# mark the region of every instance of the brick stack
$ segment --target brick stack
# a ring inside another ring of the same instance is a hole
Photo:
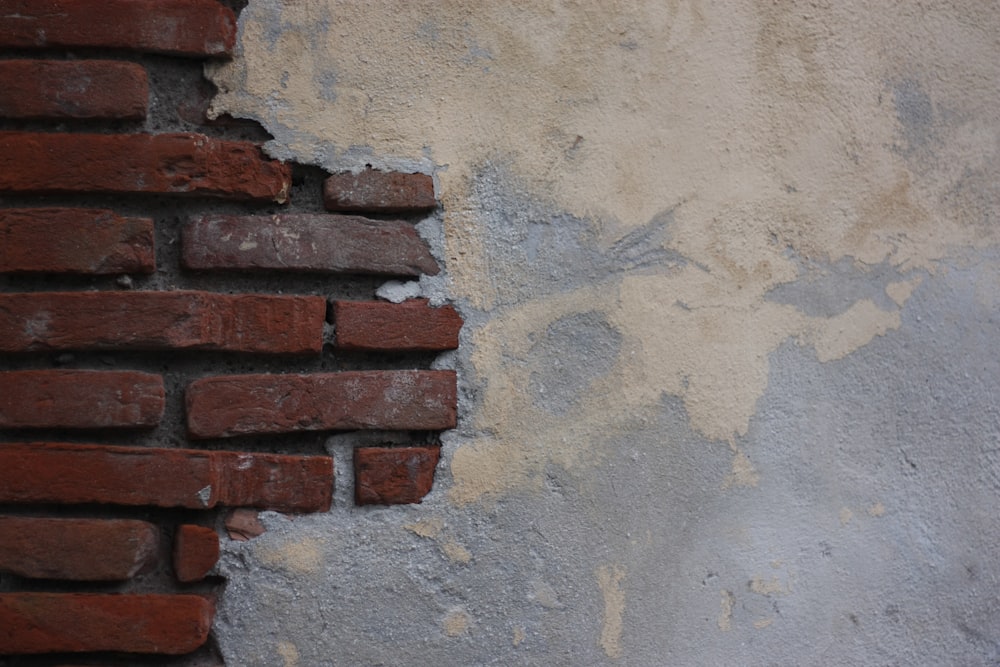
[[[206,664],[216,582],[210,577],[219,554],[218,522],[225,521],[235,539],[249,539],[263,530],[249,508],[323,513],[332,507],[334,463],[312,432],[363,429],[394,432],[392,445],[353,449],[357,504],[418,503],[431,488],[440,450],[434,434],[456,424],[456,380],[453,371],[427,370],[434,354],[457,347],[461,319],[453,308],[416,300],[396,304],[374,301],[374,288],[386,277],[413,278],[440,270],[413,223],[438,208],[430,176],[373,171],[324,177],[317,170],[268,159],[259,148],[259,130],[235,121],[213,123],[198,111],[204,91],[172,92],[168,74],[232,53],[236,33],[235,14],[216,0],[0,0],[0,458],[0,655],[46,654],[50,661],[29,664],[64,664],[64,654],[85,653],[76,664],[135,664],[137,654],[188,655],[173,664]]]

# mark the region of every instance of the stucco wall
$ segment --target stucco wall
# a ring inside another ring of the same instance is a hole
[[[258,120],[273,136],[270,154],[334,169],[409,168],[434,174],[444,211],[421,224],[446,266],[446,274],[420,283],[424,295],[453,300],[466,317],[462,350],[439,361],[461,372],[464,393],[460,429],[447,434],[435,491],[418,507],[379,509],[350,506],[350,435],[328,438],[340,474],[337,508],[328,515],[292,518],[265,514],[270,531],[251,542],[230,544],[220,571],[230,578],[215,628],[228,663],[243,665],[407,665],[994,664],[999,660],[1000,430],[998,207],[1000,203],[1000,10],[985,2],[732,2],[356,3],[331,0],[251,0],[240,16],[240,57],[207,73],[220,89],[212,110]]]

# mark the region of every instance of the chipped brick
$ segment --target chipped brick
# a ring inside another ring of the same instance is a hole
[[[136,63],[103,60],[66,61],[44,60],[2,60],[0,66],[0,117],[20,119],[82,120],[97,119],[141,120],[146,117],[148,98],[148,83],[145,69]]]
[[[359,447],[354,450],[355,498],[358,505],[381,504],[400,504],[419,503],[432,489],[436,466],[440,457],[440,446],[428,447]]]
[[[336,334],[335,348],[346,350],[395,352],[410,351],[438,351],[456,349],[459,343],[459,332],[463,323],[461,316],[451,306],[431,307],[426,299],[415,299],[398,304],[376,301],[336,301],[333,305],[334,322]]]

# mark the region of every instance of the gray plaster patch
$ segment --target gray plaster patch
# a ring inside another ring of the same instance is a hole
[[[849,256],[831,264],[800,261],[800,279],[780,285],[770,290],[766,295],[767,300],[777,303],[792,305],[810,317],[833,317],[846,311],[858,301],[869,299],[881,309],[887,311],[897,310],[897,306],[888,295],[885,288],[888,284],[912,278],[912,274],[905,276],[887,262],[876,265],[861,265]]]
[[[930,97],[924,90],[919,82],[913,79],[906,79],[895,84],[893,88],[893,99],[897,118],[903,128],[904,136],[911,151],[926,144],[932,138],[935,126],[933,106]]]
[[[588,388],[593,380],[610,371],[616,362],[622,341],[622,335],[609,324],[602,314],[597,311],[570,315],[559,319],[550,324],[542,337],[531,349],[528,356],[528,364],[535,369],[530,375],[530,390],[537,405],[552,413],[565,414]]]

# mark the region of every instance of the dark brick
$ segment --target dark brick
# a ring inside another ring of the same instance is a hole
[[[118,194],[138,193],[187,194],[248,200],[286,202],[290,185],[291,171],[288,165],[265,158],[256,144],[243,141],[224,141],[197,134],[114,134],[5,132],[0,132],[0,191],[15,193],[53,194],[92,193]]]
[[[231,55],[236,38],[236,22],[234,13],[215,0],[0,0],[0,48],[26,48],[83,47],[110,48],[196,57]]]
[[[180,582],[189,583],[202,580],[217,563],[220,551],[218,535],[213,529],[196,525],[180,525],[176,532],[173,553],[173,561],[175,573]]]
[[[273,270],[408,276],[435,275],[439,269],[426,244],[419,236],[412,224],[400,221],[371,220],[355,216],[296,214],[269,216],[248,216],[214,215],[194,219],[184,228],[182,261],[185,267],[195,269]]]
[[[355,493],[356,502],[360,505],[379,504],[400,504],[419,503],[432,488],[436,466],[440,457],[440,447],[362,447],[354,449]]]
[[[192,652],[207,641],[214,612],[213,605],[203,597],[191,595],[132,595],[41,593],[0,593],[0,655],[109,651],[133,653],[178,655]]]
[[[48,503],[71,504],[91,503],[208,509],[217,505],[254,507],[291,512],[313,512],[329,510],[333,489],[333,460],[325,456],[310,456],[56,443],[0,443],[0,503]]]
[[[2,60],[0,64],[0,117],[23,119],[111,119],[140,120],[146,117],[148,98],[148,83],[145,69],[134,63],[104,60],[70,61],[40,60]],[[4,21],[13,20],[5,16]]]
[[[335,346],[339,349],[369,351],[435,351],[457,349],[459,342],[459,332],[463,323],[461,316],[451,306],[431,307],[426,299],[415,299],[398,304],[376,301],[335,301],[333,307],[336,341]]]
[[[334,174],[327,178],[324,184],[324,202],[327,210],[349,212],[397,213],[416,212],[435,208],[437,204],[434,193],[433,179],[429,175],[417,173],[384,172],[372,169],[368,169],[357,174],[347,173]]]
[[[115,215],[113,211],[97,209],[38,208],[0,210],[0,273],[60,273],[83,274],[152,273],[155,269],[154,238],[154,223],[149,218],[125,218]]]
[[[349,372],[296,375],[267,374],[212,377],[195,381],[187,388],[186,401],[189,435],[194,438],[228,437],[245,434],[339,429],[432,430],[454,428],[456,420],[456,379],[453,371],[354,371]]]
[[[128,371],[57,370],[29,370],[0,372],[0,428],[125,428],[152,427],[159,423],[164,409],[165,392],[162,378],[158,375]]]
[[[159,536],[158,528],[145,521],[113,519],[109,520],[24,517],[9,517],[0,517],[0,569],[26,578],[59,579],[85,581],[119,581],[129,579],[155,560]]]
[[[195,349],[263,353],[319,353],[322,349],[326,302],[321,296],[234,295],[187,291],[149,292],[103,292],[23,293],[0,294],[0,352],[19,352],[46,350],[86,350],[90,349],[143,350]]]

